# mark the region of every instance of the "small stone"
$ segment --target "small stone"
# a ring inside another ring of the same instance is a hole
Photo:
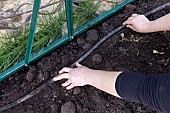
[[[98,31],[94,29],[87,31],[87,35],[86,40],[89,42],[98,41],[99,37]]]
[[[8,80],[10,81],[15,77],[9,77]]]
[[[37,73],[37,69],[35,67],[31,67],[27,73],[26,76],[26,80],[30,81],[29,82],[33,81],[33,80],[35,77]]]
[[[156,50],[153,50],[153,53],[156,54],[161,54],[161,55],[165,53],[166,52],[160,52]]]
[[[76,109],[75,105],[71,102],[66,102],[65,104],[61,106],[61,113],[76,113]]]
[[[85,42],[86,41],[82,38],[77,38],[77,42],[80,47],[84,46]]]
[[[76,95],[78,95],[81,91],[82,90],[78,87],[75,87],[73,90],[73,94]]]
[[[92,57],[92,61],[97,64],[101,63],[102,61],[102,56],[100,54],[96,54]]]
[[[82,48],[86,50],[91,48],[92,45],[88,43],[86,43]]]
[[[125,37],[124,33],[121,33],[121,37],[124,38]]]

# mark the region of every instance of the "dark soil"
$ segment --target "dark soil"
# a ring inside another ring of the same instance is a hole
[[[99,40],[106,35],[115,28],[119,26],[133,13],[144,13],[165,3],[169,2],[169,0],[138,0],[132,5],[127,5],[123,10],[109,18],[103,22],[84,33],[72,41],[57,49],[53,52],[41,59],[35,63],[23,69],[18,73],[4,81],[0,83],[0,90],[1,95],[5,95],[0,97],[0,106],[7,104],[21,97],[42,84],[46,81],[55,76],[56,74],[62,67],[71,65],[75,61],[81,56],[89,49]],[[82,64],[91,68],[96,69],[116,71],[124,71],[126,70],[144,73],[146,74],[161,73],[170,72],[170,32],[160,32],[156,33],[144,34],[137,33],[131,30],[126,28],[115,35],[101,46],[91,55],[84,61],[83,60]],[[72,90],[68,91],[60,85],[63,81],[52,83],[52,86],[48,87],[37,95],[30,99],[14,107],[2,112],[5,113],[157,113],[146,106],[136,103],[132,103],[115,97],[105,93],[93,87],[89,86],[81,87],[77,87]],[[170,12],[170,8],[167,8],[149,17],[150,20],[156,19]]]

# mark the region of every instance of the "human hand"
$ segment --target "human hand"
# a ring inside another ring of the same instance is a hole
[[[54,77],[54,79],[52,80],[56,81],[64,79],[68,79],[64,84],[63,82],[62,86],[69,90],[76,86],[80,86],[89,85],[93,86],[99,89],[115,96],[120,97],[116,91],[115,86],[116,80],[118,76],[121,72],[113,72],[98,70],[93,70],[81,65],[78,63],[76,63],[77,68],[68,68],[66,67],[59,71],[59,74],[61,75]]]
[[[132,16],[127,19],[123,24],[124,25],[126,25],[126,27],[130,28],[135,31],[138,32],[145,33],[150,32],[149,25],[150,27],[150,22],[144,15],[132,14]]]
[[[92,75],[93,71],[93,70],[81,65],[82,64],[76,63],[77,68],[71,68],[65,67],[61,70],[59,72],[60,75],[55,77],[53,80],[56,81],[64,79],[69,79],[64,83],[61,85],[64,87],[66,87],[66,89],[71,89],[76,86],[82,86],[87,85],[90,81],[90,76]]]

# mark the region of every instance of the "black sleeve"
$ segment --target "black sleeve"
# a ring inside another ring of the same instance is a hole
[[[164,113],[169,113],[170,111],[170,73],[165,74],[145,75],[133,72],[122,72],[118,77],[116,81],[116,90],[120,97],[133,102],[138,102],[143,104],[149,106],[154,109],[160,111]]]

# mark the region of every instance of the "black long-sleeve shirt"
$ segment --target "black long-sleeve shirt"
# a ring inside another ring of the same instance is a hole
[[[149,106],[154,109],[164,113],[170,113],[170,73],[163,74],[147,75],[146,77],[146,75],[133,72],[122,72],[118,77],[116,81],[116,90],[120,97],[121,97],[130,101],[134,102],[138,102],[143,104]]]

